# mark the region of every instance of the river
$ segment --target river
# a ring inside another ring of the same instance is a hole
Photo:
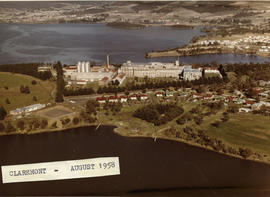
[[[198,192],[197,194],[201,194],[201,190],[209,194],[215,194],[219,195],[224,194],[224,190],[218,188],[225,188],[229,189],[229,194],[236,194],[241,187],[246,192],[251,191],[255,194],[269,194],[270,190],[270,165],[235,158],[175,141],[157,139],[155,142],[152,138],[131,138],[119,136],[113,132],[113,127],[105,126],[100,126],[96,131],[94,127],[84,127],[55,132],[30,135],[20,135],[2,136],[0,139],[0,165],[8,165],[56,161],[81,159],[110,156],[119,157],[121,174],[114,176],[66,180],[35,182],[4,184],[0,184],[0,195],[116,195],[126,195],[169,194],[180,194],[187,191]],[[263,190],[263,188],[268,188],[268,190]]]
[[[133,30],[121,29],[109,27],[104,24],[0,24],[0,64],[35,62],[54,62],[59,60],[64,63],[69,64],[74,64],[81,60],[86,60],[100,62],[105,62],[106,58],[106,54],[110,53],[111,63],[122,63],[130,60],[134,62],[142,62],[155,61],[168,62],[175,61],[176,57],[167,58],[145,59],[144,54],[153,50],[163,50],[188,44],[194,36],[203,35],[199,27],[192,29],[175,29],[168,27],[150,27],[138,30]],[[203,63],[215,61],[219,63],[232,62],[260,62],[269,61],[269,58],[247,56],[243,55],[219,54],[217,55],[205,55],[189,57],[181,57],[179,62],[190,63]]]

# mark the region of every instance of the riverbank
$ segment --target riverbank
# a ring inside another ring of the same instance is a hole
[[[243,160],[252,161],[263,163],[268,165],[270,164],[270,160],[266,159],[262,160],[255,157],[248,158],[244,158],[239,155],[227,153],[225,153],[221,151],[216,151],[210,146],[206,146],[190,141],[188,141],[184,139],[173,137],[169,137],[164,135],[163,132],[170,128],[171,127],[166,127],[162,129],[157,130],[156,132],[151,134],[146,131],[147,132],[139,131],[135,132],[131,132],[125,128],[124,128],[122,123],[117,124],[111,124],[84,123],[66,128],[43,129],[42,129],[29,132],[22,131],[18,131],[11,133],[0,134],[0,138],[1,136],[12,135],[30,135],[43,134],[57,132],[64,132],[67,130],[72,130],[76,132],[77,129],[84,128],[93,127],[95,131],[98,131],[100,127],[111,127],[115,128],[113,130],[115,134],[125,137],[130,138],[152,138],[154,142],[156,142],[160,140],[167,140],[179,142],[186,144],[190,146],[196,147],[213,152],[231,157],[231,158],[235,158]]]

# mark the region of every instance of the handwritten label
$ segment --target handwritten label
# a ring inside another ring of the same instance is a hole
[[[28,164],[1,166],[2,174],[2,182],[5,183],[26,182],[37,181],[43,181],[56,180],[71,179],[106,176],[116,175],[120,174],[119,157],[103,157],[99,158],[88,159],[78,160],[74,160],[53,162],[49,162]]]

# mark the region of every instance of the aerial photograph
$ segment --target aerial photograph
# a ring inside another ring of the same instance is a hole
[[[59,196],[111,195],[146,196],[164,195],[203,196],[270,196],[270,1],[242,1],[0,1],[0,195],[20,195],[27,196],[48,195]]]

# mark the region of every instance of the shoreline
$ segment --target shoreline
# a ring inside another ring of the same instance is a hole
[[[224,54],[224,55],[228,54],[235,55],[244,55],[258,57],[269,58],[270,56],[270,55],[262,54],[261,53],[257,54],[252,54],[244,52],[239,52],[241,51],[236,52],[230,51],[221,51],[221,52],[217,49],[214,51],[209,50],[209,51],[200,52],[195,54],[185,54],[182,52],[183,50],[180,52],[179,53],[179,49],[172,49],[174,50],[169,50],[159,51],[149,52],[145,54],[145,58],[148,59],[155,58],[172,57],[188,57],[204,55],[220,55]]]
[[[137,134],[130,134],[119,131],[121,128],[120,126],[109,124],[85,123],[87,124],[81,124],[74,126],[69,127],[67,128],[47,129],[39,130],[32,132],[26,133],[26,131],[24,132],[19,131],[12,133],[1,133],[0,138],[1,136],[20,135],[29,135],[42,134],[54,132],[60,132],[72,129],[82,128],[91,127],[96,127],[95,131],[96,129],[97,131],[100,126],[104,126],[113,127],[113,133],[120,136],[124,137],[133,138],[151,138],[155,141],[159,139],[164,140],[174,141],[178,142],[183,143],[189,146],[193,146],[199,148],[210,151],[227,156],[238,159],[257,162],[265,164],[270,165],[270,161],[261,160],[252,158],[247,158],[247,159],[240,157],[242,156],[222,152],[213,150],[211,147],[207,147],[196,143],[184,140],[185,139],[175,138],[157,135]]]

